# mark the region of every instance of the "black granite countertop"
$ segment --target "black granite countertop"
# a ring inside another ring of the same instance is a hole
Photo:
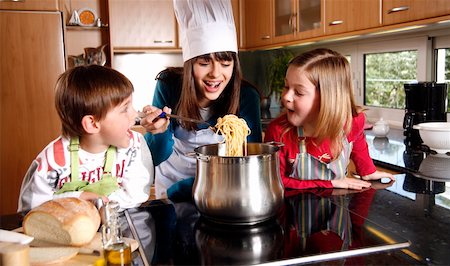
[[[372,181],[372,188],[362,191],[335,189],[322,189],[286,191],[284,205],[273,219],[251,226],[240,226],[216,224],[204,219],[197,211],[193,203],[189,202],[175,203],[165,200],[155,200],[147,202],[140,207],[125,211],[122,218],[125,236],[139,240],[140,248],[133,253],[134,265],[146,265],[150,264],[163,265],[248,265],[253,264],[276,265],[310,264],[371,265],[448,265],[450,261],[450,218],[449,181],[444,179],[426,178],[423,174],[417,174],[424,159],[429,158],[429,154],[417,152],[413,161],[404,147],[401,130],[392,129],[386,139],[380,140],[374,137],[370,129],[366,131],[369,150],[376,164],[387,168],[404,169],[403,173],[397,175],[394,183],[387,184],[377,181]],[[13,229],[21,225],[22,214],[0,216],[0,228]]]
[[[376,165],[404,173],[396,176],[396,182],[391,186],[377,193],[367,219],[382,223],[388,229],[411,241],[411,246],[403,252],[419,262],[431,265],[448,265],[450,261],[450,207],[450,157],[443,155],[435,155],[424,149],[417,150],[406,147],[402,129],[391,129],[387,138],[376,138],[371,130],[366,130],[366,136],[370,154]]]

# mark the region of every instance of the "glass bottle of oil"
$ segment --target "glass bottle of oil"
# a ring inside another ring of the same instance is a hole
[[[119,203],[115,201],[111,201],[106,203],[103,207],[102,220],[103,220],[102,231],[102,240],[103,244],[104,254],[105,261],[107,266],[126,266],[131,265],[132,261],[131,256],[131,249],[129,245],[123,240],[119,220]]]

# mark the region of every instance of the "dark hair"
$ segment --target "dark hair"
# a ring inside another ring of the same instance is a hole
[[[56,85],[55,105],[62,124],[62,135],[68,137],[81,136],[85,133],[81,122],[84,116],[88,115],[92,115],[98,120],[104,119],[108,111],[121,103],[132,94],[134,90],[131,82],[121,73],[111,68],[97,65],[90,65],[75,67],[64,72],[59,78]]]
[[[211,106],[212,115],[216,117],[221,117],[227,114],[237,114],[239,110],[239,100],[242,75],[240,63],[236,52],[218,52],[210,54],[202,55],[191,59],[185,62],[184,66],[182,86],[180,101],[176,107],[176,112],[180,115],[197,119],[201,119],[200,109],[197,92],[193,75],[193,66],[197,59],[203,59],[209,60],[214,59],[219,60],[234,61],[234,67],[232,76],[225,89],[219,97]],[[194,123],[185,123],[181,126],[189,130],[193,130],[197,129],[197,125]]]

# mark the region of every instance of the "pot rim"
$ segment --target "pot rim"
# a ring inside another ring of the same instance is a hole
[[[188,153],[189,157],[190,156],[196,155],[198,159],[198,157],[204,158],[208,157],[221,158],[227,159],[248,158],[258,157],[265,156],[271,156],[275,154],[279,151],[280,147],[284,146],[284,144],[283,143],[273,142],[261,143],[251,142],[245,144],[249,145],[268,146],[275,148],[273,152],[269,152],[257,154],[253,154],[244,156],[228,156],[214,155],[204,154],[199,151],[201,149],[207,147],[211,147],[220,145],[221,143],[208,144],[200,146],[196,148],[195,148],[193,153]]]

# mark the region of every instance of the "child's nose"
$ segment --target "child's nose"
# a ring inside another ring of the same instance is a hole
[[[211,69],[209,73],[210,76],[215,78],[219,76],[220,74],[220,68],[215,62],[213,65],[212,63]]]
[[[292,90],[286,89],[282,92],[282,100],[287,101],[292,101],[292,98],[293,92],[290,91]]]

